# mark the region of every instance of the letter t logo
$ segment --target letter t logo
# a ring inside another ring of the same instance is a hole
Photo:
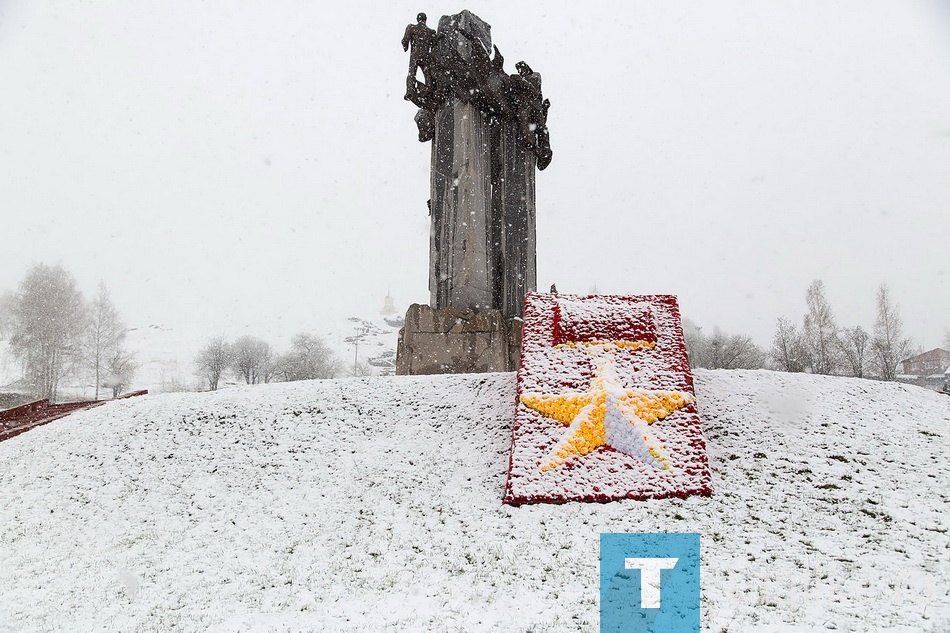
[[[625,569],[639,569],[641,573],[640,584],[640,595],[641,609],[659,609],[661,605],[661,569],[673,569],[678,562],[679,558],[624,558]]]
[[[700,535],[696,533],[605,533],[601,536],[600,563],[600,620],[603,633],[655,632],[670,633],[700,633]]]

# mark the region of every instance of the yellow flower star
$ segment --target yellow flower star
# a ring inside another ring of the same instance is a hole
[[[552,450],[547,460],[539,466],[543,472],[559,466],[572,457],[589,454],[601,446],[607,446],[663,469],[671,470],[670,459],[663,446],[648,431],[648,425],[662,419],[694,401],[693,395],[684,392],[637,389],[624,389],[617,374],[613,354],[621,347],[610,342],[584,346],[592,355],[595,365],[594,375],[586,393],[544,394],[528,393],[521,395],[521,402],[545,416],[570,426],[568,431]]]

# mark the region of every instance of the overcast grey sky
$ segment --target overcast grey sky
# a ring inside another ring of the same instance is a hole
[[[575,2],[354,2],[327,8],[313,2],[0,0],[0,290],[14,289],[32,262],[60,263],[72,272],[89,295],[103,279],[130,325],[160,324],[210,335],[298,331],[345,314],[377,314],[388,289],[402,308],[427,299],[429,145],[417,143],[413,106],[402,99],[407,58],[398,41],[419,10],[437,17],[468,8],[490,23],[509,70],[522,58],[543,76],[555,161],[537,177],[539,287],[556,282],[561,292],[674,293],[685,314],[701,325],[747,333],[767,345],[778,316],[801,318],[807,284],[821,277],[840,324],[873,326],[875,288],[886,280],[901,307],[907,331],[927,348],[939,345],[950,316],[950,6],[935,0],[819,2],[595,2],[582,11]]]

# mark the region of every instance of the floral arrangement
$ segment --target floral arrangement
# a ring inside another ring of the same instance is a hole
[[[504,502],[511,504],[657,498],[712,493],[711,478],[698,416],[676,299],[672,296],[557,295],[532,293],[526,298],[521,362],[508,477]]]

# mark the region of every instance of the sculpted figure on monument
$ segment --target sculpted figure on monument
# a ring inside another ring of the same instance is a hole
[[[414,101],[413,97],[419,94],[419,83],[416,78],[416,69],[421,69],[426,80],[426,85],[430,83],[429,69],[432,50],[436,41],[436,31],[426,25],[427,18],[426,14],[420,12],[417,16],[417,24],[408,24],[402,39],[403,50],[410,52],[409,67],[407,78],[407,87],[405,99]]]
[[[521,61],[516,64],[517,73],[509,77],[509,92],[513,110],[519,125],[521,142],[529,149],[534,150],[538,158],[538,168],[542,170],[549,164],[552,156],[546,123],[550,100],[542,98],[541,83],[541,76],[532,70],[526,62]]]
[[[414,118],[418,129],[418,137],[420,142],[427,142],[432,140],[435,135],[435,114],[431,111],[426,109],[420,108]]]
[[[431,55],[431,59],[434,95],[440,102],[452,95],[466,103],[478,97],[486,68],[490,63],[484,39],[486,33],[479,33],[461,14],[457,16],[446,16],[440,22],[437,40]]]
[[[508,95],[509,91],[509,78],[504,69],[504,58],[497,47],[493,46],[494,56],[490,58],[484,48],[476,45],[475,39],[466,34],[472,41],[472,70],[471,77],[474,83],[467,92],[467,96],[482,110],[504,119],[512,119],[513,115],[509,103]]]
[[[550,139],[548,129],[546,124],[547,120],[547,114],[550,107],[550,100],[545,98],[541,104],[541,121],[536,130],[537,138],[537,166],[539,170],[544,170],[551,162],[553,155],[550,145]]]
[[[405,97],[419,108],[415,118],[421,143],[434,139],[436,113],[452,98],[471,104],[497,120],[514,122],[518,129],[518,138],[523,147],[535,154],[537,168],[542,171],[550,164],[552,157],[547,121],[550,100],[543,98],[540,76],[524,60],[516,64],[517,73],[509,75],[504,71],[504,59],[497,46],[492,46],[489,26],[466,10],[457,15],[443,16],[437,32],[427,26],[425,13],[418,13],[416,24],[407,25],[402,42],[404,50],[410,51],[409,70]],[[416,73],[421,68],[425,82],[417,80]]]

